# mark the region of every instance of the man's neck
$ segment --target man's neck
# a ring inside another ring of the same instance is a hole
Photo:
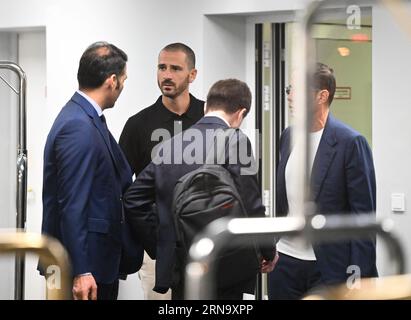
[[[162,98],[162,102],[165,107],[172,112],[177,114],[180,115],[184,114],[188,109],[190,104],[190,96],[188,90],[187,90],[178,96],[174,98],[167,97],[163,95]]]
[[[213,111],[208,111],[205,115],[206,117],[213,116],[220,118],[230,127],[231,127],[231,119],[224,111],[220,110],[211,110]]]
[[[324,106],[319,107],[315,113],[314,114],[312,121],[313,121],[311,129],[311,132],[316,132],[324,128],[329,114],[329,107],[324,105]]]
[[[105,108],[105,102],[103,98],[103,95],[97,90],[92,90],[82,89],[78,89],[81,91],[96,102],[101,108],[103,111]]]

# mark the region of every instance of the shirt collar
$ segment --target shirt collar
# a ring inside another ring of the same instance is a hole
[[[195,119],[199,118],[198,117],[198,113],[196,109],[196,106],[199,102],[195,97],[190,94],[190,102],[189,107],[185,114],[188,118]]]
[[[159,97],[156,103],[159,108],[161,111],[165,121],[167,121],[171,119],[175,119],[177,117],[184,117],[182,116],[192,119],[197,119],[197,115],[195,111],[196,111],[194,106],[197,102],[197,101],[190,93],[190,102],[187,111],[180,116],[178,114],[171,111],[163,104],[162,100],[162,96]]]
[[[93,107],[96,111],[99,117],[103,114],[102,108],[91,98],[86,94],[83,92],[79,90],[77,90],[78,95],[79,94],[87,100]]]
[[[203,116],[206,117],[216,117],[222,120],[229,128],[231,127],[227,120],[220,115],[217,113],[219,112],[211,111],[209,112]]]

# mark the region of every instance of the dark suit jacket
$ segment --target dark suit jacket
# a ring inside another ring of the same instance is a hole
[[[352,214],[367,213],[375,216],[376,204],[376,188],[375,175],[372,154],[365,138],[351,128],[339,121],[329,114],[317,152],[314,160],[311,178],[311,188],[312,198],[317,206],[317,213],[326,215],[335,214]],[[351,265],[359,266],[363,277],[377,277],[375,239],[364,239],[314,245],[314,250],[324,283],[335,283],[345,281],[350,274],[347,274],[347,268]],[[286,128],[282,135],[280,145],[280,161],[278,166],[277,189],[277,216],[285,216],[288,212],[288,204],[285,181],[285,169],[290,153],[290,128]]]
[[[199,168],[202,164],[188,164],[181,160],[181,151],[175,150],[184,150],[187,145],[192,145],[191,141],[182,141],[182,133],[169,140],[160,147],[159,151],[165,159],[170,153],[173,164],[156,164],[152,162],[142,171],[125,195],[126,217],[129,219],[134,232],[140,236],[146,250],[151,257],[156,259],[156,284],[154,290],[164,292],[173,284],[172,279],[175,262],[176,237],[172,209],[173,192],[177,180],[187,173]],[[246,209],[251,217],[264,216],[265,209],[262,203],[259,186],[255,175],[240,175],[240,170],[243,166],[239,163],[225,166],[232,175],[238,191],[242,198]],[[217,117],[204,117],[183,133],[185,134],[199,130],[201,134],[199,139],[194,144],[200,144],[204,157],[211,146],[213,139],[207,139],[208,144],[204,142],[207,135],[206,130],[210,130],[208,135],[218,129],[228,129],[226,123]],[[251,153],[251,145],[249,139],[239,130],[236,138],[244,141]],[[157,208],[157,214],[150,209],[155,201]],[[272,259],[272,249],[271,254],[267,259]],[[157,233],[157,241],[154,237]]]
[[[74,276],[91,271],[97,283],[113,283],[121,274],[135,273],[142,264],[143,248],[130,239],[128,227],[125,223],[123,210],[122,195],[131,183],[131,170],[114,138],[104,126],[93,106],[76,92],[57,117],[47,138],[44,154],[43,210],[42,232],[60,240],[67,250],[71,259]]]

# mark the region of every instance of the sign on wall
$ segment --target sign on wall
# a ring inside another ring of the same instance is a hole
[[[336,87],[336,90],[334,95],[334,99],[350,100],[351,98],[351,87]]]

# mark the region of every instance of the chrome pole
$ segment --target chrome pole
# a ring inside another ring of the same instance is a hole
[[[311,39],[311,27],[316,11],[319,7],[322,1],[313,1],[302,11],[297,13],[298,21],[295,31],[296,40],[293,42],[292,55],[292,62],[294,66],[297,66],[298,70],[293,76],[296,89],[294,92],[294,103],[296,111],[294,113],[295,124],[291,133],[291,141],[294,146],[293,151],[298,162],[295,168],[296,173],[294,177],[295,181],[294,185],[299,186],[295,192],[297,196],[296,202],[296,212],[304,216],[312,216],[314,213],[315,206],[309,205],[311,189],[310,186],[310,175],[309,160],[311,151],[309,141],[309,136],[312,124],[312,98],[308,89],[311,77],[314,72],[315,61],[314,56],[314,45]]]
[[[10,70],[17,74],[19,81],[19,90],[16,89],[2,77],[0,78],[19,96],[18,136],[17,157],[17,183],[16,206],[17,211],[16,218],[16,228],[25,230],[27,203],[27,157],[26,134],[26,94],[27,86],[26,75],[20,66],[13,62],[5,61],[0,61],[0,69],[5,69]],[[15,269],[15,300],[24,300],[24,280],[25,261],[24,257],[19,254],[16,254]]]

